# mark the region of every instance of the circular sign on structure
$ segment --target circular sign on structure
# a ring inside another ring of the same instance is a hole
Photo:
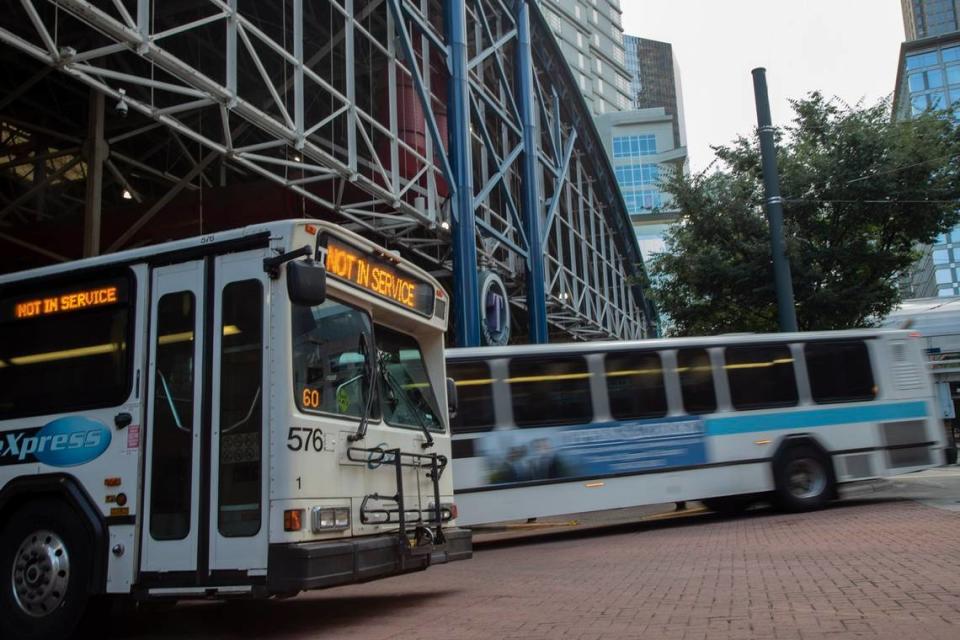
[[[480,293],[481,337],[484,344],[488,346],[503,346],[508,343],[510,336],[510,315],[506,288],[501,278],[496,274],[490,271],[482,271],[479,275],[478,288]]]

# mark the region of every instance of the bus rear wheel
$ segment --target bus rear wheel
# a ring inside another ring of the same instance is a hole
[[[795,512],[814,510],[824,507],[835,494],[835,479],[830,461],[818,450],[809,446],[795,446],[787,450],[775,463],[774,470],[775,488],[775,500],[777,507],[784,511]]]
[[[74,632],[81,620],[89,599],[87,591],[90,574],[92,550],[86,533],[71,509],[61,502],[46,500],[26,505],[10,515],[0,535],[0,636],[10,640],[67,638]]]

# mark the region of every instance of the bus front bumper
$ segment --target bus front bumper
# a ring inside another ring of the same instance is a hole
[[[362,582],[425,569],[431,565],[469,559],[472,555],[472,535],[469,530],[451,527],[442,530],[447,542],[428,553],[411,553],[403,548],[396,534],[352,538],[344,540],[283,544],[271,544],[269,548],[267,587],[271,593],[284,594],[304,590],[317,589]]]

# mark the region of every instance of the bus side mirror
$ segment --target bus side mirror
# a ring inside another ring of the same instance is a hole
[[[287,288],[291,302],[295,304],[310,307],[318,305],[325,301],[326,287],[326,271],[322,265],[312,260],[298,261],[289,261],[286,266]]]
[[[458,398],[456,385],[454,379],[449,377],[446,379],[447,389],[447,399],[449,416],[452,418],[456,415],[458,406]]]

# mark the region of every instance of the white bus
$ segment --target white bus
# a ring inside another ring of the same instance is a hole
[[[88,604],[114,594],[129,594],[138,600],[201,597],[267,597],[396,575],[471,556],[471,534],[455,527],[443,341],[450,298],[430,275],[360,237],[329,223],[303,220],[271,223],[0,277],[0,638],[61,638],[76,626]]]
[[[942,464],[945,439],[920,341],[907,331],[853,331],[756,335],[448,350],[448,373],[457,381],[459,410],[453,424],[454,486],[461,526],[688,500],[703,500],[709,508],[736,512],[761,498],[770,498],[789,511],[818,508],[836,495],[836,484],[907,472]]]

